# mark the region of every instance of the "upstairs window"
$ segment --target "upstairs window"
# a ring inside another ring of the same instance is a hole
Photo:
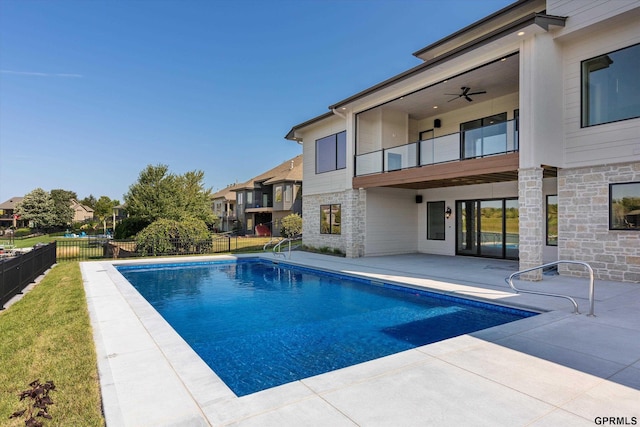
[[[346,168],[346,131],[345,131],[316,140],[316,172],[317,174]]]
[[[640,44],[632,46],[590,59],[582,62],[582,127],[585,127],[640,117],[640,80],[638,76],[640,68]]]

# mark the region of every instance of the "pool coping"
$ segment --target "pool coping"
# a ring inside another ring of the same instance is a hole
[[[443,344],[436,343],[276,387],[238,398],[116,269],[115,265],[123,264],[176,263],[176,258],[81,263],[90,316],[94,331],[105,418],[108,426],[209,425],[225,425],[251,422],[266,415],[277,414],[288,408],[309,405],[311,413],[322,408],[315,419],[331,422],[356,424],[334,405],[327,405],[326,396],[346,386],[361,383],[395,370],[401,370],[431,362],[438,349],[449,346],[467,347],[471,338],[489,342],[516,335],[520,332],[551,324],[571,315],[566,311],[550,311],[514,322],[448,340]],[[219,256],[214,259],[231,260],[242,258],[257,258],[274,259],[254,254],[243,256]],[[536,303],[515,304],[511,301],[507,306],[530,310]],[[196,262],[213,257],[191,257],[178,262]],[[324,268],[300,261],[301,266],[320,270]],[[410,284],[432,292],[433,288]],[[153,396],[153,403],[146,402],[149,396]],[[494,301],[478,299],[495,305]],[[352,274],[345,274],[360,277],[371,277]],[[538,307],[539,312],[549,308]],[[383,281],[394,283],[387,277]],[[297,265],[296,261],[285,261]]]

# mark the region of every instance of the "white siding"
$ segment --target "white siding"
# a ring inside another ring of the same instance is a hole
[[[398,189],[376,189],[367,189],[366,202],[366,222],[365,255],[369,256],[375,255],[409,253],[417,252],[417,242],[416,238],[418,206],[415,202],[415,191]]]
[[[638,0],[547,0],[547,14],[559,16],[566,16],[571,18],[567,20],[565,28],[559,31],[559,35],[563,35],[578,31],[590,26],[596,25],[612,17],[627,13],[632,10],[640,7]]]
[[[635,44],[640,43],[640,25],[637,18],[621,17],[604,29],[591,31],[588,38],[572,38],[563,44],[564,58],[564,86],[565,108],[564,115],[565,167],[577,167],[633,161],[640,161],[640,118],[581,128],[581,61]],[[624,0],[619,3],[629,3]]]
[[[350,172],[349,164],[353,161],[349,154],[349,147],[347,150],[347,169],[340,170],[316,174],[316,164],[315,141],[321,138],[344,131],[346,128],[346,121],[337,116],[335,118],[327,119],[315,126],[305,129],[303,136],[303,195],[330,193],[343,191],[347,188],[346,183],[349,182],[348,175]],[[347,131],[347,145],[349,145],[350,137]]]

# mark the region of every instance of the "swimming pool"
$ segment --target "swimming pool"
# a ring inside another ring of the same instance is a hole
[[[448,338],[528,317],[534,313],[441,295],[385,283],[373,283],[369,280],[255,259],[245,259],[235,261],[123,266],[116,267],[239,397],[286,383],[370,360]]]

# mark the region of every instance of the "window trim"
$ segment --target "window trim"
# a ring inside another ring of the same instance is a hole
[[[639,190],[638,196],[640,199],[640,181],[634,181],[630,182],[610,183],[609,186],[609,197],[608,208],[609,222],[608,226],[610,231],[623,231],[640,232],[640,224],[635,228],[630,227],[622,228],[623,227],[615,228],[613,226],[613,187],[619,187],[629,185],[637,185]]]
[[[346,130],[342,131],[334,134],[328,135],[321,138],[315,140],[315,174],[321,174],[331,172],[339,170],[346,169],[347,160],[346,159]],[[328,143],[330,144],[333,143],[335,150],[335,158],[333,164],[333,168],[325,170],[319,171],[318,156],[318,142],[326,140],[333,137],[333,141]],[[344,165],[339,164],[340,154],[339,145],[339,140],[338,136],[344,133],[345,142]]]
[[[339,207],[337,211],[341,213],[341,204],[320,204],[320,235],[341,235],[341,223],[340,226],[340,231],[336,233],[332,231],[334,230],[332,225],[333,221],[332,219],[334,215],[333,211],[335,206]],[[328,228],[328,232],[323,232],[323,223],[322,216],[324,209],[327,205],[329,208]]]
[[[640,114],[632,117],[628,117],[619,119],[601,122],[591,124],[587,123],[589,114],[588,107],[589,94],[588,91],[588,81],[585,77],[585,64],[590,61],[593,61],[594,59],[610,55],[627,49],[636,48],[640,49],[640,43],[636,43],[622,48],[600,54],[590,58],[580,61],[580,128],[586,128],[613,123],[640,118]]]

